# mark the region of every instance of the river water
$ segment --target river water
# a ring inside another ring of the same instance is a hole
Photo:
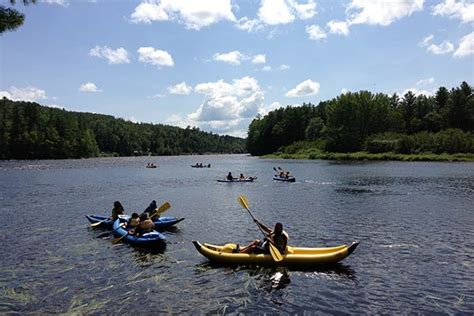
[[[410,313],[473,314],[474,307],[474,163],[386,162],[351,162],[266,160],[242,155],[151,157],[45,161],[0,161],[0,214],[3,224],[0,233],[0,314],[49,313],[107,314],[126,313],[288,313],[389,314]],[[191,240],[214,243],[238,242],[244,244],[261,235],[244,209],[236,202],[240,193],[248,197],[254,216],[269,225],[281,220],[290,236],[290,244],[302,246],[332,246],[357,240],[361,243],[354,253],[339,264],[324,268],[288,270],[290,282],[274,288],[270,279],[281,269],[256,267],[220,267],[211,265],[192,245]],[[173,206],[163,215],[187,218],[175,230],[166,232],[168,239],[166,249],[160,252],[148,252],[120,243],[114,245],[103,230],[91,228],[84,216],[88,214],[109,214],[115,200],[121,201],[127,212],[142,211],[154,198],[160,206],[166,200]],[[224,177],[228,171],[259,177],[255,183],[218,183],[216,179]],[[272,182],[273,166],[290,169],[297,179],[295,183]],[[194,169],[189,166],[197,162],[211,163],[211,169]],[[151,160],[160,166],[156,169],[144,168]]]

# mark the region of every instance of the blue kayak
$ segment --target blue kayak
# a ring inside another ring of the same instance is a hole
[[[117,237],[123,237],[122,240],[123,241],[136,246],[147,247],[157,247],[165,245],[166,239],[165,235],[156,231],[153,231],[149,233],[144,234],[139,237],[134,235],[128,234],[128,230],[120,226],[125,220],[118,219],[113,223],[114,235]]]
[[[166,216],[162,216],[160,217],[154,221],[155,227],[156,230],[165,229],[170,227],[184,220],[184,218],[180,218],[180,219],[173,217]],[[102,224],[97,227],[112,229],[114,222],[115,221],[109,220],[107,216],[93,215],[86,215],[86,218],[92,223],[96,223],[102,221],[103,221]],[[128,220],[130,216],[124,216],[124,218]]]

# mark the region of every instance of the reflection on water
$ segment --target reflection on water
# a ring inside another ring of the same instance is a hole
[[[55,313],[86,314],[113,313],[191,313],[222,314],[226,313],[351,314],[396,314],[401,312],[428,314],[470,314],[474,309],[474,215],[474,163],[339,162],[263,160],[245,156],[208,156],[201,159],[209,162],[214,168],[198,169],[188,167],[195,162],[195,157],[155,157],[158,169],[145,169],[148,157],[45,161],[0,161],[0,216],[5,219],[0,236],[0,313],[36,314]],[[333,246],[359,240],[362,245],[343,262],[326,267],[282,268],[239,266],[225,267],[212,265],[194,249],[191,240],[220,244],[235,242],[246,244],[261,234],[235,199],[241,194],[247,195],[253,214],[268,225],[281,221],[290,235],[290,244],[301,246]],[[128,213],[146,208],[153,198],[160,204],[168,200],[172,206],[165,215],[187,218],[176,227],[166,232],[167,247],[153,251],[135,248],[123,243],[112,244],[113,237],[108,231],[91,228],[83,216],[87,214],[109,214],[114,200],[120,200]],[[222,185],[215,181],[230,172],[258,175],[258,182],[242,185]],[[290,170],[296,177],[296,183],[273,183],[272,178],[276,165]]]

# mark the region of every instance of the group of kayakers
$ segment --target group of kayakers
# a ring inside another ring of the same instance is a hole
[[[206,166],[205,163],[203,166],[203,163],[197,163],[191,167],[200,168],[207,168],[205,167],[210,168],[211,166],[211,165],[209,162]]]
[[[161,216],[154,211],[158,208],[155,200],[153,200],[147,208],[140,215],[136,212],[132,213],[130,219],[125,223],[126,227],[130,228],[128,232],[133,235],[141,235],[154,231],[155,225],[152,219]],[[120,215],[125,215],[125,211],[122,205],[119,201],[115,201],[111,216],[109,219],[114,221],[118,219]]]
[[[239,177],[234,177],[230,171],[226,177],[225,176],[226,180],[231,181],[248,180],[252,180],[255,178],[253,177],[245,177],[243,173],[240,173]]]
[[[154,163],[152,162],[150,163],[151,162],[147,163],[146,167],[149,168],[157,168],[157,165]]]

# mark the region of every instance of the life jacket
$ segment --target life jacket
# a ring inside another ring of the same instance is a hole
[[[148,233],[152,231],[155,226],[154,222],[152,220],[148,219],[142,222],[138,225],[138,230],[139,228],[140,233]]]
[[[139,218],[131,218],[128,225],[130,226],[128,227],[137,227],[140,223],[140,222]]]
[[[270,236],[272,239],[275,245],[281,253],[286,253],[287,247],[288,242],[289,238],[288,234],[284,231],[280,234],[277,235],[273,233]]]

